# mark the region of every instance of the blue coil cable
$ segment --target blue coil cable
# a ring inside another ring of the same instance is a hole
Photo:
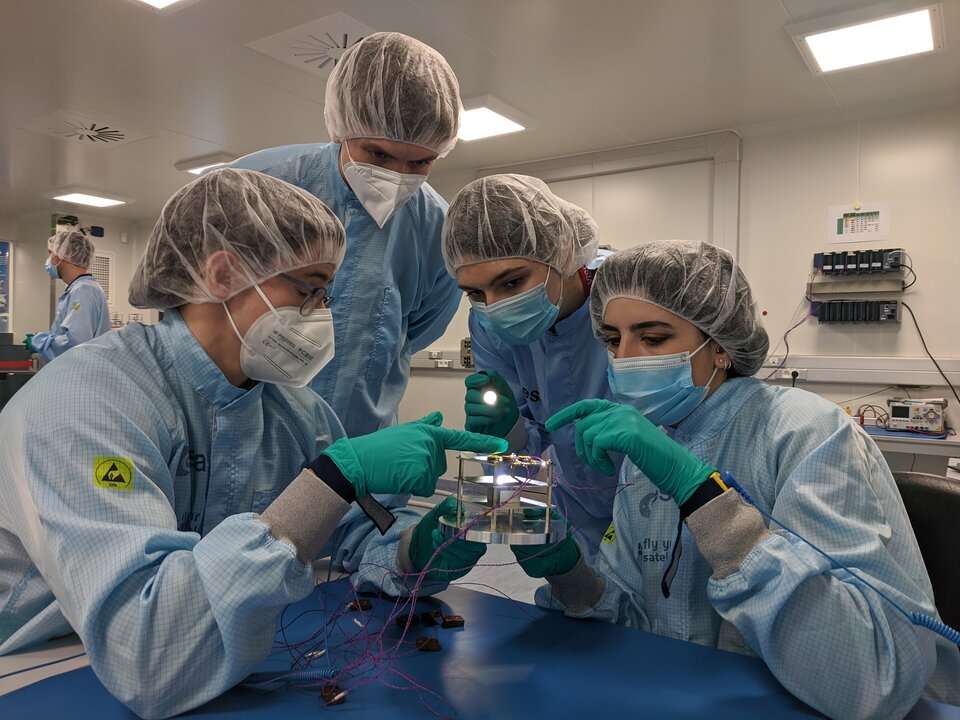
[[[318,668],[314,669],[297,671],[287,670],[267,671],[255,672],[249,675],[241,683],[246,685],[255,684],[280,683],[311,681],[322,679],[332,679],[338,672],[332,668]]]
[[[331,659],[326,650],[329,646],[329,622],[324,622],[323,653],[326,657],[327,668],[314,668],[302,670],[291,670],[261,671],[252,673],[243,679],[240,684],[245,685],[294,682],[303,681],[313,681],[319,679],[334,679],[339,671],[333,667]],[[333,558],[331,557],[327,567],[327,573],[326,584],[332,583],[332,572]]]
[[[745,501],[756,508],[766,518],[808,545],[828,560],[836,567],[844,570],[861,583],[875,592],[900,612],[914,625],[926,628],[955,644],[960,645],[960,632],[934,617],[923,613],[906,611],[901,606],[872,584],[801,535],[782,523],[759,507],[748,493],[729,472],[721,472],[720,475],[725,484],[737,491]]]

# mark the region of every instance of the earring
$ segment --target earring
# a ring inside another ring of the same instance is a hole
[[[723,368],[726,371],[730,370],[732,366],[732,362],[729,360],[727,360]]]

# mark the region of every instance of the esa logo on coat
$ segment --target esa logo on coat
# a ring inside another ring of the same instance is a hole
[[[540,395],[539,391],[535,389],[529,390],[526,388],[522,388],[523,395],[526,400],[532,402],[540,402]]]

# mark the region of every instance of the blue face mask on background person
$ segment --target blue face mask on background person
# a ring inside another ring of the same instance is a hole
[[[550,302],[546,287],[547,279],[542,283],[517,295],[489,305],[471,300],[472,310],[477,313],[479,323],[505,343],[513,345],[524,345],[533,342],[545,333],[554,323],[559,312],[562,296],[556,305]],[[551,270],[548,266],[547,280]]]
[[[48,257],[45,263],[45,269],[47,273],[51,278],[55,279],[59,279],[59,273],[57,267],[52,264],[52,260]]]
[[[607,374],[609,383],[615,399],[619,402],[631,405],[641,412],[649,421],[657,425],[676,425],[689,415],[705,398],[709,387],[717,371],[716,366],[708,382],[703,386],[694,386],[690,358],[710,342],[709,338],[694,351],[666,355],[617,359],[610,355]]]

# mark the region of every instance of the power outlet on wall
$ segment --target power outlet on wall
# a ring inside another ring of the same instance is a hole
[[[807,380],[807,369],[791,368],[781,368],[778,372],[778,379],[787,380],[794,380],[793,372],[797,373],[796,380]]]

